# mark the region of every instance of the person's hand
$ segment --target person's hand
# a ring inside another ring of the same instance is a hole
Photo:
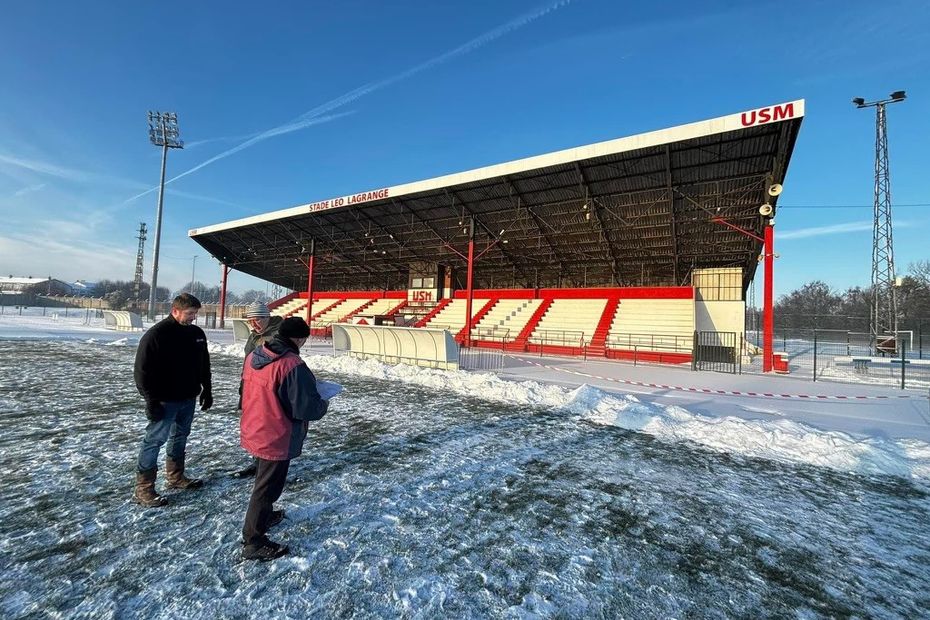
[[[212,407],[213,403],[212,391],[208,390],[204,390],[200,395],[199,402],[201,411],[207,411]]]
[[[156,401],[146,401],[145,414],[147,419],[152,422],[157,422],[162,420],[167,412],[163,403]]]

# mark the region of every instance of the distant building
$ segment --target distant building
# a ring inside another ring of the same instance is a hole
[[[82,296],[96,296],[99,283],[82,280],[77,280],[71,284],[72,292],[73,295]]]
[[[21,295],[31,293],[41,295],[70,295],[74,294],[72,285],[63,281],[49,277],[35,278],[30,276],[24,277],[10,276],[4,277],[0,277],[0,294],[5,295]]]

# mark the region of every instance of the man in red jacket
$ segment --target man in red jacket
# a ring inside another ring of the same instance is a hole
[[[273,504],[281,495],[291,459],[300,455],[308,429],[308,422],[322,419],[329,405],[320,397],[314,376],[298,353],[310,334],[310,328],[302,318],[290,317],[283,321],[274,339],[255,349],[246,359],[243,371],[242,414],[240,422],[241,445],[257,459],[257,472],[243,528],[243,544],[242,557],[246,559],[271,560],[287,554],[288,548],[272,541],[266,535],[269,528],[283,520],[283,511],[273,511]]]

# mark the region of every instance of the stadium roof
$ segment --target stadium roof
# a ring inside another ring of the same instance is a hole
[[[662,285],[688,285],[693,268],[741,266],[747,284],[754,274],[762,242],[736,229],[762,237],[764,221],[758,210],[764,202],[778,208],[767,188],[783,181],[804,113],[803,99],[745,112],[410,183],[324,200],[189,231],[191,237],[219,260],[233,268],[294,290],[305,290],[311,240],[315,241],[315,290],[407,289],[409,264],[418,262],[439,263],[465,272],[468,218],[475,218],[476,253],[486,251],[475,263],[475,288]]]

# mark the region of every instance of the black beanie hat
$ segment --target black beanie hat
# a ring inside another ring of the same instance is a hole
[[[310,334],[310,328],[302,317],[287,317],[282,323],[278,331],[278,336],[282,338],[307,338]]]

